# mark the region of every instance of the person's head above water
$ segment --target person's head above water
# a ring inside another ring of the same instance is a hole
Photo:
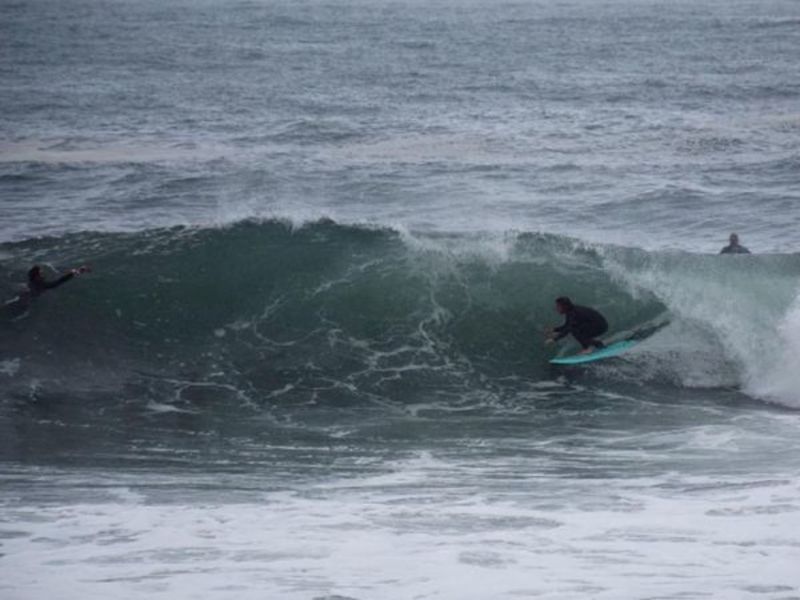
[[[573,309],[574,306],[570,298],[565,296],[557,298],[555,302],[557,312],[561,314],[565,314]]]
[[[33,282],[38,281],[42,279],[41,269],[39,265],[34,265],[28,272],[28,281]]]
[[[729,244],[720,250],[720,254],[750,254],[749,249],[740,244],[739,237],[736,233],[731,233],[729,237]]]

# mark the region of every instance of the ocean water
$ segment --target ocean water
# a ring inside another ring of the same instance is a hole
[[[614,599],[800,599],[800,9],[796,1],[407,0],[0,0],[0,295],[14,299],[34,263],[50,275],[83,263],[94,270],[25,306],[12,302],[0,310],[0,598],[86,598],[355,600]],[[601,310],[611,323],[610,338],[647,337],[623,358],[580,368],[555,368],[547,360],[575,346],[543,347],[542,330],[559,322],[552,299],[564,294]],[[733,230],[753,255],[718,256]]]

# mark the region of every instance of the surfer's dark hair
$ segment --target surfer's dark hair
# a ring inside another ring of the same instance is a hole
[[[32,280],[39,276],[41,270],[39,265],[34,265],[28,272],[28,280]]]
[[[570,298],[565,296],[556,298],[556,303],[568,310],[571,310],[574,306]]]

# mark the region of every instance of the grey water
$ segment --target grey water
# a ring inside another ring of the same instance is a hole
[[[800,4],[789,0],[664,2],[645,0],[453,1],[89,0],[0,1],[0,294],[13,299],[34,262],[52,274],[83,263],[94,269],[21,310],[4,305],[0,323],[0,590],[2,598],[268,598],[345,600],[429,598],[800,598],[800,136]],[[618,337],[651,327],[655,333],[622,358],[579,369],[555,369],[547,360],[575,346],[543,347],[542,328],[559,322],[551,301],[562,293],[602,310]],[[732,231],[753,255],[717,256]]]

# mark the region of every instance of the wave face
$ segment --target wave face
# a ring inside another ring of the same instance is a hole
[[[0,347],[6,391],[13,396],[117,391],[126,397],[166,399],[173,404],[228,400],[259,403],[308,403],[415,402],[421,398],[516,393],[560,376],[546,363],[555,351],[541,345],[541,328],[560,322],[552,301],[561,294],[600,309],[608,318],[613,334],[622,336],[669,322],[624,361],[604,363],[591,370],[566,372],[569,377],[602,377],[606,383],[701,387],[736,386],[757,397],[799,407],[796,353],[800,330],[800,255],[718,257],[587,245],[559,236],[512,232],[501,235],[418,235],[386,228],[346,226],[325,220],[299,226],[280,221],[242,222],[225,228],[199,229],[172,228],[133,234],[82,234],[3,245],[2,281],[21,281],[31,263],[69,265],[90,261],[95,272],[39,298],[26,314],[4,314]]]

